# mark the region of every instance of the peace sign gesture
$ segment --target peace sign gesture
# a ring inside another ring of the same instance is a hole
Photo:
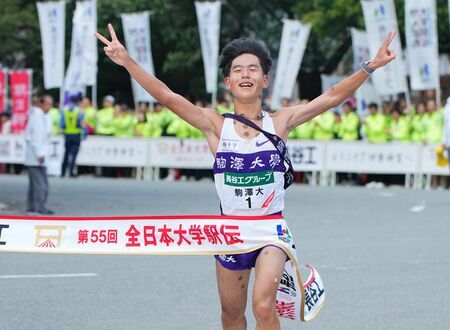
[[[384,66],[396,58],[396,56],[395,52],[390,49],[389,48],[389,44],[390,45],[395,36],[395,31],[390,31],[392,32],[389,32],[385,40],[379,49],[374,59],[370,62],[369,67],[375,69],[379,68]]]
[[[97,32],[95,32],[95,36],[102,42],[106,45],[104,48],[105,54],[114,62],[119,65],[123,66],[130,58],[129,54],[123,45],[119,41],[114,30],[112,25],[109,22],[108,27],[111,37],[111,42],[103,36]]]

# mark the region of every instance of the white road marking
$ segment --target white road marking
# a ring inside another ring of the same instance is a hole
[[[23,279],[42,278],[61,278],[82,277],[94,277],[100,275],[96,273],[73,273],[71,274],[36,274],[14,275],[0,275],[0,279]]]
[[[424,211],[426,207],[426,203],[425,202],[422,202],[418,205],[416,205],[410,208],[410,211],[413,212],[420,212]]]
[[[379,194],[381,195],[379,196],[386,197],[394,197],[395,195],[394,193],[388,192],[383,192]]]

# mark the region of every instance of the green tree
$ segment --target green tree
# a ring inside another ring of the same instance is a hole
[[[312,98],[320,93],[320,73],[331,73],[351,47],[349,27],[365,28],[360,0],[316,0],[312,1],[296,0],[257,0],[251,1],[227,0],[222,3],[220,48],[236,37],[252,36],[265,41],[274,59],[278,56],[283,17],[296,18],[312,24],[312,30],[299,75],[302,97]],[[193,99],[209,100],[211,96],[206,93],[200,43],[194,1],[166,0],[98,0],[98,31],[108,36],[107,23],[113,23],[119,38],[123,41],[122,27],[120,14],[147,10],[151,11],[150,21],[152,50],[156,75],[175,91]],[[34,85],[38,90],[43,86],[41,41],[35,1],[25,0],[6,1],[2,0],[0,8],[0,39],[2,43],[0,50],[0,64],[13,69],[28,68],[34,69]],[[103,47],[99,41],[98,97],[113,93],[120,102],[132,103],[132,97],[130,77],[124,69],[111,62],[103,53]],[[438,20],[439,48],[441,53],[450,53],[450,35],[448,17],[447,0],[436,0]],[[67,67],[69,59],[72,28],[72,18],[75,7],[75,1],[68,1],[66,7],[66,43],[65,62]],[[401,38],[404,46],[404,0],[395,0]],[[57,90],[51,90],[58,97]]]
[[[320,73],[329,74],[335,70],[338,64],[351,46],[351,40],[350,27],[365,29],[362,7],[359,0],[317,0],[315,1],[298,1],[292,6],[292,10],[298,13],[301,20],[312,24],[311,34],[302,64],[299,76],[302,97],[312,98],[320,94]],[[436,0],[438,24],[439,52],[448,54],[450,50],[450,34],[448,16],[448,0]],[[400,36],[403,47],[406,45],[404,27],[404,0],[394,0],[398,21]],[[347,69],[351,70],[350,64]]]
[[[12,69],[33,68],[35,80],[42,81],[42,56],[39,27],[37,21],[37,12],[34,2],[23,0],[15,1],[2,1],[0,8],[0,38],[1,42],[0,53],[0,64],[5,67]]]

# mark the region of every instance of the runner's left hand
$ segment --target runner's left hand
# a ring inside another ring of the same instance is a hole
[[[395,31],[390,31],[392,32],[389,32],[385,40],[379,49],[375,57],[371,62],[370,60],[369,66],[370,68],[377,69],[384,66],[396,58],[396,54],[393,50],[389,49],[389,46],[394,38],[396,33]]]

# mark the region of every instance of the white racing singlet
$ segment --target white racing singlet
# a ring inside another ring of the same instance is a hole
[[[225,118],[213,169],[216,189],[221,202],[222,212],[226,215],[269,215],[282,211],[284,207],[284,174],[286,170],[285,166],[274,146],[262,132],[254,139],[243,139],[236,133],[232,118]],[[263,130],[275,134],[273,122],[267,112],[263,118]]]

